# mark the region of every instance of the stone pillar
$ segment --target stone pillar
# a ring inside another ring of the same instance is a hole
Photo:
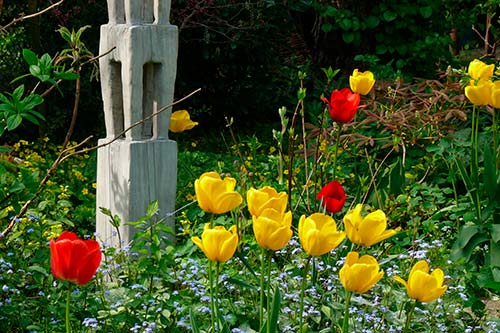
[[[113,52],[99,59],[100,72],[106,130],[106,138],[99,140],[99,145],[121,137],[98,150],[97,165],[97,239],[113,246],[120,246],[107,217],[100,212],[99,207],[105,207],[121,217],[122,223],[120,231],[123,243],[127,244],[133,239],[134,231],[132,227],[123,225],[125,222],[134,221],[145,214],[148,204],[154,200],[158,200],[160,209],[159,219],[174,211],[175,205],[177,166],[177,146],[175,141],[169,140],[168,132],[171,110],[167,110],[122,134],[124,130],[139,122],[173,101],[177,59],[178,37],[177,27],[169,24],[170,0],[108,0],[109,22],[101,27],[100,54],[105,53],[114,47]],[[172,215],[166,222],[174,229],[174,219]]]

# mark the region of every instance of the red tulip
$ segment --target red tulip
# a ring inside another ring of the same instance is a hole
[[[79,285],[84,285],[89,282],[96,272],[100,264],[102,256],[98,242],[94,240],[83,240],[78,238],[76,234],[72,232],[65,231],[55,240],[50,240],[51,262],[51,270],[54,277],[60,280],[64,280]]]
[[[328,212],[335,213],[341,211],[345,203],[346,199],[345,192],[341,184],[337,181],[331,181],[323,187],[317,195],[318,200],[320,200],[325,207]]]
[[[358,93],[354,93],[348,88],[344,88],[340,90],[333,90],[329,102],[325,97],[321,97],[321,100],[328,104],[328,109],[331,117],[333,121],[340,123],[347,123],[351,122],[354,118],[360,101],[360,96]]]

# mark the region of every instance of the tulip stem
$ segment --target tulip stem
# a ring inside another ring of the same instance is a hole
[[[214,299],[213,272],[213,263],[210,259],[209,262],[209,290],[210,296],[211,320],[211,324],[213,332],[217,331],[216,330],[215,319],[215,306]]]
[[[264,260],[265,254],[265,250],[262,246],[261,251],[261,262],[260,283],[260,298],[259,317],[260,329],[262,329],[263,325],[263,321],[264,301],[264,286],[265,258]]]
[[[352,292],[347,290],[346,290],[345,309],[344,318],[343,320],[342,333],[348,333],[349,329],[349,316],[350,302],[352,294]]]
[[[333,175],[332,179],[335,180],[336,180],[337,161],[338,151],[339,148],[341,131],[343,127],[343,124],[339,123],[337,123],[337,131],[335,149],[334,153],[333,168]]]
[[[267,267],[267,292],[267,300],[266,305],[267,305],[266,309],[267,313],[267,333],[271,333],[271,326],[270,319],[271,321],[270,306],[270,298],[271,300],[270,290],[271,276],[270,278],[271,264],[271,259],[272,259],[270,251],[266,251]]]
[[[219,284],[220,266],[221,264],[218,260],[216,264],[215,284],[215,319],[217,323],[218,330],[222,332],[222,324],[219,320],[219,310],[220,306],[219,301],[220,300],[219,295]]]
[[[304,272],[302,281],[301,286],[300,302],[299,311],[299,328],[298,333],[302,333],[303,329],[303,318],[304,302],[305,290],[306,286],[307,274],[309,267],[311,256],[309,256],[304,267]]]
[[[412,316],[417,303],[416,299],[411,306],[407,313],[407,316],[404,329],[403,332],[406,333],[411,331],[409,330]]]
[[[65,319],[66,333],[70,333],[71,332],[70,321],[70,299],[72,291],[71,285],[68,289],[67,296],[66,304]]]

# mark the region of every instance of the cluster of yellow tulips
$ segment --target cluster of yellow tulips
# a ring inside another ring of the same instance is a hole
[[[362,216],[363,205],[358,204],[343,217],[345,231],[338,230],[335,220],[330,216],[323,213],[314,213],[308,216],[301,215],[298,225],[298,237],[303,250],[310,256],[320,256],[328,253],[342,243],[346,237],[353,243],[365,247],[369,247],[396,234],[399,230],[387,229],[387,218],[383,211],[377,210]],[[292,211],[287,211],[288,195],[268,186],[258,189],[251,188],[246,195],[247,206],[252,217],[254,234],[257,242],[263,249],[274,251],[281,249],[287,244],[293,235],[292,224]],[[196,197],[199,205],[204,211],[215,214],[223,214],[236,208],[243,203],[243,197],[235,191],[236,179],[229,177],[222,179],[217,172],[208,172],[201,175],[195,182]],[[362,255],[353,251],[348,253],[344,264],[339,273],[340,281],[347,292],[364,293],[371,289],[384,275],[376,259],[368,254]],[[229,260],[235,253],[238,243],[238,231],[236,225],[227,228],[206,223],[201,237],[192,237],[192,241],[202,250],[209,260],[221,263]],[[406,287],[408,296],[420,302],[429,302],[439,298],[448,288],[443,286],[444,276],[442,270],[436,269],[430,274],[427,262],[419,260],[411,270],[408,282],[399,277],[394,278]]]
[[[468,66],[468,73],[470,77],[469,83],[465,88],[465,95],[473,104],[478,106],[485,105],[489,105],[496,108],[500,108],[500,80],[492,81],[493,73],[494,75],[495,65],[493,64],[488,65],[478,59],[474,59]]]

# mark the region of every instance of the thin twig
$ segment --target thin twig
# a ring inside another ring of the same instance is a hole
[[[6,31],[9,28],[13,25],[14,25],[25,20],[34,18],[35,17],[39,16],[47,12],[60,5],[65,1],[61,0],[56,3],[55,3],[40,11],[29,15],[22,16],[13,20],[5,26],[4,27],[0,27],[0,30]]]
[[[62,150],[52,165],[48,170],[47,173],[40,183],[36,193],[31,199],[25,202],[18,214],[11,218],[9,225],[6,228],[0,235],[0,240],[4,238],[12,229],[17,221],[23,216],[24,216],[28,209],[37,197],[39,196],[48,180],[52,177],[55,171],[64,161],[73,156],[94,150],[108,145],[120,138],[124,134],[130,130],[175,105],[185,100],[201,90],[201,88],[197,89],[186,96],[178,100],[163,107],[158,111],[125,129],[125,130],[112,140],[103,144],[69,153],[68,152],[76,148],[81,146],[92,138],[92,136],[88,137],[81,142],[74,146],[68,147],[63,146]],[[77,103],[79,103],[79,98],[75,98],[74,114],[78,110]],[[67,139],[71,136],[68,129]],[[80,88],[78,84],[76,88]],[[76,95],[80,95],[78,91]]]
[[[102,144],[76,151],[67,155],[63,157],[62,161],[63,161],[75,155],[76,155],[92,151],[109,145],[115,141],[121,138],[122,136],[133,128],[141,124],[173,106],[187,99],[193,95],[202,90],[199,88],[194,91],[178,100],[163,107],[158,111],[139,121],[133,124],[114,137],[113,139]]]

